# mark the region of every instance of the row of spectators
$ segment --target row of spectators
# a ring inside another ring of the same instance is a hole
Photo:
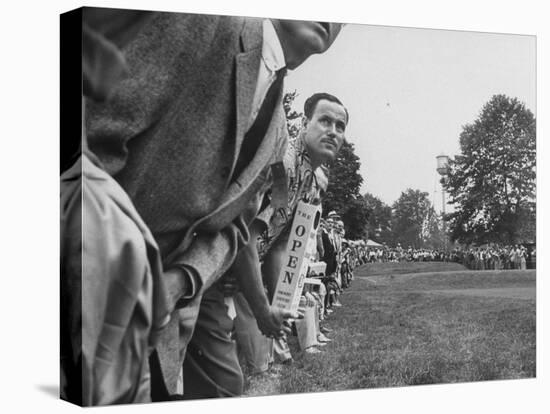
[[[470,269],[479,270],[493,270],[516,269],[524,270],[528,268],[536,268],[536,248],[516,244],[503,246],[495,245],[491,246],[466,249],[454,249],[450,254],[451,260],[463,264]]]
[[[358,264],[372,263],[414,261],[418,262],[427,261],[449,261],[451,257],[450,252],[446,252],[442,250],[430,249],[414,249],[410,247],[408,249],[404,249],[399,245],[395,248],[389,248],[385,246],[368,246],[363,241],[350,242],[353,249],[356,252]]]
[[[503,246],[496,244],[481,247],[463,248],[458,247],[448,251],[437,249],[416,249],[410,248],[404,249],[399,245],[395,248],[365,246],[363,241],[351,242],[358,255],[358,264],[381,262],[410,262],[445,261],[461,263],[470,269],[477,270],[527,269],[536,267],[536,247],[529,245],[507,245]]]

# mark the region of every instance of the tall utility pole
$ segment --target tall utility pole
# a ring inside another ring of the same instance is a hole
[[[444,180],[448,173],[448,165],[449,157],[442,154],[436,157],[437,162],[437,166],[436,171],[441,175]],[[442,216],[445,217],[445,188],[443,184],[441,185],[442,189]],[[447,249],[447,244],[446,223],[443,218],[443,224],[444,248],[445,252]]]

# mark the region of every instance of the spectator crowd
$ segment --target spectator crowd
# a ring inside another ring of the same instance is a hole
[[[490,246],[465,249],[453,249],[450,253],[450,260],[463,264],[470,269],[477,270],[501,270],[516,269],[523,270],[536,267],[536,247],[527,247],[523,245],[511,245],[501,246],[496,244]]]
[[[348,243],[350,243],[358,259],[358,264],[388,262],[455,262],[460,263],[473,270],[501,270],[516,269],[523,270],[536,267],[536,248],[532,245],[523,245],[519,244],[502,246],[497,244],[492,244],[481,247],[470,247],[466,248],[456,247],[449,251],[441,249],[415,249],[411,247],[405,249],[399,244],[394,248],[384,246],[368,247],[363,240]]]

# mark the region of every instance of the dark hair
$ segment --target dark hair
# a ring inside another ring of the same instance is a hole
[[[330,94],[326,93],[315,93],[306,100],[304,106],[304,113],[307,118],[311,119],[315,110],[317,103],[321,100],[325,100],[336,103],[340,105],[344,108],[346,115],[346,125],[349,121],[349,115],[347,110],[340,100],[336,97]]]

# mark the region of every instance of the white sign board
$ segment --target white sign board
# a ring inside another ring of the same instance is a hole
[[[315,235],[320,221],[321,210],[321,206],[300,202],[297,206],[293,221],[282,268],[280,273],[273,300],[273,305],[282,309],[294,311],[298,309],[300,298],[303,288],[309,264],[313,256],[314,247],[310,244],[316,241]]]

